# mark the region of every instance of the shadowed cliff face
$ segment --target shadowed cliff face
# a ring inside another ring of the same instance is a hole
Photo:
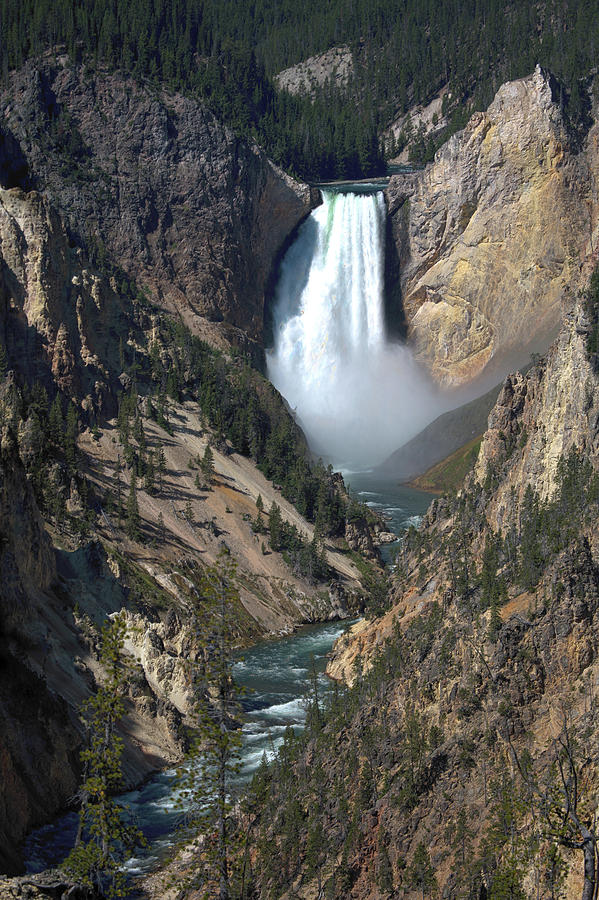
[[[0,570],[3,576],[0,591],[0,781],[4,787],[0,794],[0,871],[18,870],[20,861],[14,845],[33,823],[42,822],[76,790],[77,780],[79,738],[62,700],[49,692],[45,679],[24,663],[24,656],[36,645],[41,659],[47,651],[46,629],[37,616],[37,604],[45,602],[44,595],[56,577],[54,554],[31,491],[16,457],[16,448],[10,448],[5,437],[2,452],[3,460],[0,466]]]
[[[386,192],[401,264],[401,287],[410,338],[418,354],[439,382],[449,387],[467,383],[490,370],[503,375],[514,363],[514,356],[524,358],[531,349],[545,349],[559,324],[565,292],[576,292],[588,275],[587,262],[596,243],[597,215],[597,125],[591,129],[582,152],[576,153],[565,127],[558,102],[554,102],[549,78],[538,68],[532,76],[502,86],[486,113],[476,113],[465,128],[437,152],[434,162],[417,176],[394,176]]]
[[[119,373],[119,337],[126,338],[133,326],[126,299],[119,297],[114,279],[103,277],[92,267],[82,250],[71,245],[65,224],[46,197],[35,191],[26,192],[17,187],[7,190],[0,189],[0,337],[9,359],[32,382],[37,379],[49,387],[51,383],[72,396],[84,397],[83,406],[108,415],[115,408],[114,379]]]
[[[311,191],[276,168],[259,148],[237,138],[196,101],[158,91],[118,75],[92,75],[81,68],[27,65],[13,77],[1,96],[0,130],[4,133],[4,147],[18,148],[21,170],[38,189],[44,192],[64,215],[71,231],[100,256],[106,255],[130,277],[137,279],[168,309],[179,314],[192,329],[207,336],[224,336],[244,345],[262,338],[264,289],[278,251],[288,234],[311,209]],[[17,175],[11,170],[8,175],[12,186]]]

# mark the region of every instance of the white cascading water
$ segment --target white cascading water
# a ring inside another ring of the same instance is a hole
[[[360,194],[323,191],[323,202],[300,227],[297,237],[283,259],[273,307],[273,347],[267,354],[268,377],[294,409],[313,450],[343,469],[366,469],[378,464],[415,434],[439,413],[442,403],[406,346],[387,341],[384,311],[385,200],[382,193]]]

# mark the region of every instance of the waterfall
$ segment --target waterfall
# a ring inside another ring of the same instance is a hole
[[[382,461],[436,415],[440,407],[433,388],[415,362],[408,347],[388,341],[385,328],[384,293],[385,202],[382,192],[364,194],[323,191],[323,202],[300,227],[297,237],[283,259],[273,305],[273,348],[267,352],[268,376],[296,413],[313,449],[340,468],[367,468]]]

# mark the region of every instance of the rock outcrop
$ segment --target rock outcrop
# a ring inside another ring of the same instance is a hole
[[[386,191],[394,241],[400,260],[401,290],[409,337],[419,357],[441,384],[452,388],[483,376],[502,375],[533,350],[545,350],[558,328],[566,294],[576,293],[588,275],[588,264],[598,240],[597,174],[599,165],[598,128],[594,125],[580,151],[566,128],[552,78],[538,67],[532,76],[502,86],[486,112],[474,114],[465,129],[448,140],[423,173],[393,177]]]
[[[61,870],[49,870],[39,874],[10,879],[0,877],[0,900],[100,900],[100,895],[93,888],[76,883],[67,878]]]
[[[114,404],[112,380],[119,371],[119,335],[127,337],[130,325],[124,303],[118,295],[116,282],[100,275],[80,248],[73,246],[63,219],[46,197],[36,191],[26,191],[15,187],[7,190],[0,188],[0,339],[8,354],[8,361],[17,364],[20,373],[32,383],[37,379],[48,387],[53,384],[70,396],[88,397],[97,413],[109,413]]]
[[[418,105],[403,113],[393,120],[383,133],[383,140],[386,148],[393,148],[396,142],[403,144],[403,149],[393,158],[389,160],[390,164],[404,166],[409,165],[411,146],[417,138],[423,137],[428,139],[437,137],[448,125],[448,117],[443,113],[444,99],[448,92],[446,86],[429,102],[424,105]]]
[[[533,488],[544,501],[555,493],[558,464],[574,448],[599,463],[599,443],[596,424],[599,416],[599,399],[597,395],[597,378],[587,354],[586,339],[590,325],[584,308],[578,303],[565,315],[561,330],[546,357],[538,362],[526,376],[516,374],[508,376],[489,419],[475,468],[474,477],[482,486],[490,468],[498,468],[505,473],[487,510],[487,516],[494,529],[505,529],[514,519],[527,487]]]
[[[323,53],[318,54],[284,70],[276,75],[275,80],[279,88],[284,90],[291,94],[307,95],[312,97],[328,83],[334,83],[336,89],[342,88],[347,84],[353,73],[353,65],[352,52],[348,46],[331,47]]]
[[[274,263],[288,235],[317,201],[308,186],[295,182],[275,166],[258,147],[238,138],[198,102],[156,90],[124,76],[88,72],[84,67],[72,68],[64,60],[56,64],[29,64],[13,75],[0,96],[1,163],[4,158],[5,183],[20,182],[44,192],[65,218],[74,241],[90,248],[97,259],[109,259],[116,268],[199,333],[217,340],[230,339],[247,348],[249,339],[262,340],[264,291]],[[16,173],[6,163],[7,154],[23,161]]]

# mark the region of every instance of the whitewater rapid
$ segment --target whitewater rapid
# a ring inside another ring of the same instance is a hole
[[[273,304],[273,348],[267,352],[268,377],[294,409],[313,449],[340,468],[368,468],[380,462],[439,414],[442,404],[436,390],[416,363],[408,347],[388,340],[385,320],[384,283],[386,211],[383,192],[366,194],[323,191],[323,202],[301,226],[296,239],[283,259]]]

